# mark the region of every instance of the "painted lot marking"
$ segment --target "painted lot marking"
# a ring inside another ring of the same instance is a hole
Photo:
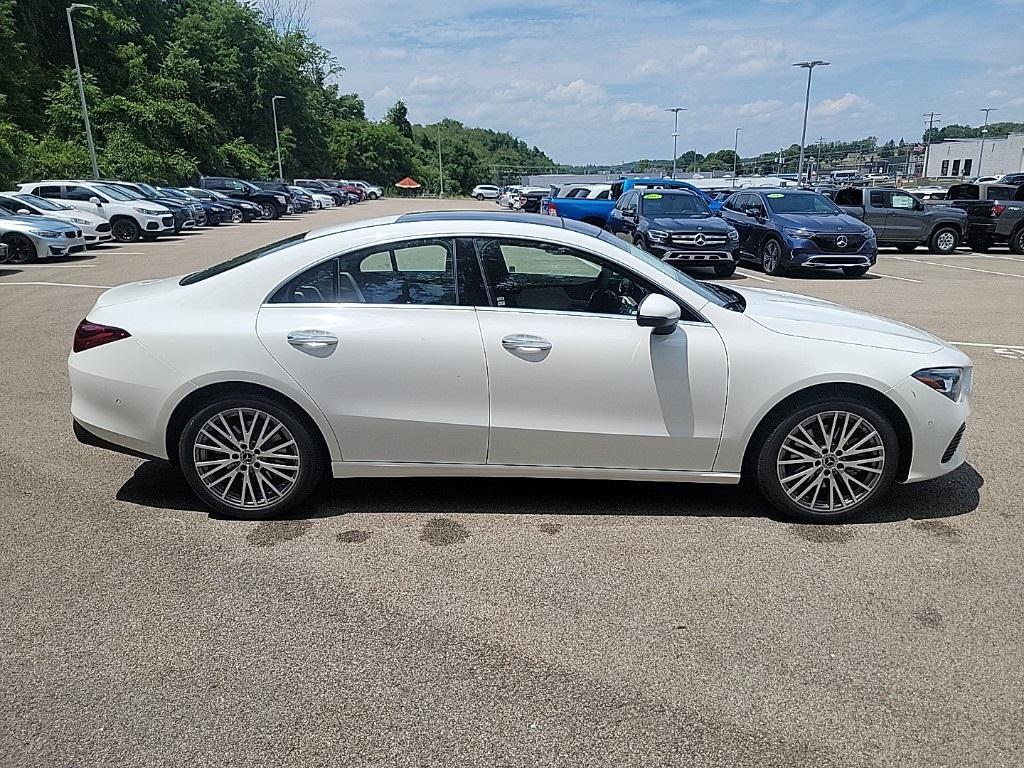
[[[869,273],[879,277],[904,281],[916,283],[922,283],[922,280],[896,276],[875,272],[871,272]]]
[[[983,273],[1024,279],[1024,275],[1018,274],[1000,272],[972,267],[958,266],[960,265],[945,264],[902,257],[893,257],[896,259],[909,262],[934,266],[938,266],[947,268],[979,272]]]
[[[51,265],[45,264],[8,264],[9,268],[24,269],[66,269],[93,268],[97,265],[88,264],[88,265],[83,264],[81,265],[75,264],[71,265],[63,264],[55,264]]]
[[[0,282],[0,286],[14,286],[18,285],[35,286],[51,286],[77,288],[87,288],[105,290],[112,288],[112,286],[107,286],[84,284],[73,284],[54,282],[24,281],[6,281]]]
[[[960,346],[979,347],[991,349],[993,353],[998,356],[1013,360],[1024,361],[1024,345],[1012,345],[985,343],[968,342],[949,342],[954,346]]]
[[[774,283],[775,281],[770,279],[759,276],[743,270],[736,270],[744,276],[753,279],[763,282]]]

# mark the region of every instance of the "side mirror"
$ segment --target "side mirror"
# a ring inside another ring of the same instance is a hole
[[[638,326],[652,328],[654,334],[665,335],[672,333],[681,317],[681,310],[677,303],[662,294],[649,294],[641,303],[638,310],[637,319]]]
[[[89,198],[89,202],[93,204],[98,206],[102,206],[102,201],[97,197],[94,196]]]
[[[26,216],[33,215],[31,211],[27,209],[23,208],[17,210],[17,215]]]
[[[749,206],[744,209],[744,213],[748,216],[755,218],[759,218],[761,215],[761,208],[754,206]]]

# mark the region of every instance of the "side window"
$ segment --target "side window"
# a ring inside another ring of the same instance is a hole
[[[593,199],[607,200],[610,196],[610,190],[603,190]]]
[[[84,187],[75,185],[69,185],[65,188],[64,199],[82,201],[88,201],[94,197],[104,199],[99,195]]]
[[[622,268],[585,253],[564,246],[544,242],[503,238],[476,238],[477,249],[495,305],[499,307],[570,312],[635,316],[640,303],[651,290],[645,283]]]
[[[0,211],[11,214],[16,214],[20,207],[12,200],[0,198]]]
[[[620,196],[615,207],[620,211],[625,209],[629,200],[630,196],[631,195],[627,194]]]
[[[854,189],[844,189],[836,193],[833,199],[836,205],[841,206],[859,206],[861,202],[861,191]],[[870,192],[870,205],[877,207],[884,207],[884,193],[877,191]]]
[[[893,193],[892,198],[891,207],[895,209],[912,210],[915,208],[915,200],[911,195],[904,193]]]
[[[43,197],[54,199],[60,199],[62,195],[62,187],[55,185],[49,185],[45,186],[39,186],[34,190],[34,194]]]
[[[291,280],[284,286],[271,298],[270,303],[335,303],[341,300],[338,288],[338,259],[331,259],[310,269]]]

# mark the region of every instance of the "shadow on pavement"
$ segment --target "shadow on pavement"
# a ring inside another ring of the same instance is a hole
[[[374,478],[325,481],[303,506],[287,516],[292,519],[322,518],[352,513],[404,513],[602,515],[761,517],[777,520],[783,519],[751,487],[700,484],[513,478]],[[978,507],[983,477],[968,463],[946,476],[927,482],[895,487],[886,499],[866,514],[859,523],[876,523],[943,518],[967,514]],[[155,508],[207,512],[179,473],[167,462],[149,461],[142,463],[118,491],[117,500]]]

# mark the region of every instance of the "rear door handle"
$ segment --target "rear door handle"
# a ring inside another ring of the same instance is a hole
[[[322,350],[332,348],[338,344],[338,337],[321,330],[299,330],[290,332],[287,337],[288,343],[297,349],[306,350]]]
[[[528,334],[514,334],[503,337],[502,341],[502,346],[507,350],[514,350],[529,353],[537,353],[547,351],[552,348],[552,343],[541,337]]]

